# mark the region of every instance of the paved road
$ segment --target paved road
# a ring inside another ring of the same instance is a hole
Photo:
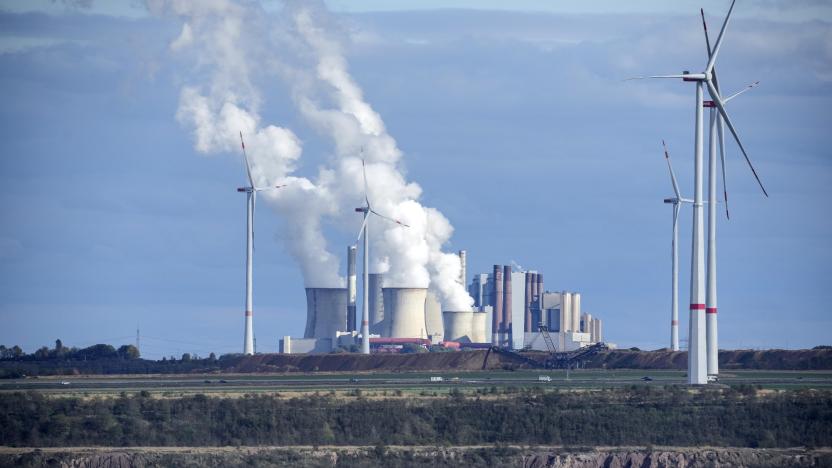
[[[638,384],[645,385],[685,384],[684,372],[675,371],[651,371],[619,370],[613,371],[585,370],[571,372],[567,381],[565,371],[531,372],[489,372],[455,373],[351,374],[252,375],[146,376],[35,378],[0,380],[0,392],[33,390],[52,393],[137,391],[226,392],[343,390],[356,388],[369,389],[399,389],[426,388],[447,389],[457,387],[528,386],[588,388]],[[772,388],[794,388],[801,387],[832,388],[832,372],[733,371],[723,376],[721,383],[730,385],[743,383]],[[442,376],[442,382],[431,382],[430,376]],[[550,376],[551,381],[538,381],[540,375]],[[648,376],[653,380],[644,380]]]

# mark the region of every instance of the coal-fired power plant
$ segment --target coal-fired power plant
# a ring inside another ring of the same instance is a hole
[[[418,288],[390,287],[383,289],[383,301],[386,326],[388,330],[387,336],[393,338],[427,338],[427,329],[425,317],[425,308],[427,292],[427,288]]]
[[[344,331],[346,327],[346,314],[348,299],[348,290],[344,288],[306,288],[307,304],[307,319],[304,338],[334,338],[338,331]]]
[[[407,347],[418,346],[427,349],[432,346],[454,349],[479,348],[493,346],[514,350],[547,350],[545,333],[558,351],[571,351],[603,341],[602,322],[599,316],[582,310],[582,293],[565,290],[555,292],[545,291],[542,272],[524,271],[507,265],[495,264],[490,273],[474,274],[466,290],[473,301],[473,308],[446,307],[440,289],[417,287],[394,287],[388,283],[383,273],[369,273],[367,277],[368,335],[371,352],[403,352]],[[315,353],[328,352],[340,348],[353,351],[363,343],[363,335],[357,322],[356,303],[357,278],[355,265],[356,249],[353,245],[347,249],[347,288],[307,288],[307,320],[304,338],[285,337],[280,343],[281,352],[301,353],[308,352]],[[468,261],[466,251],[460,249],[458,256],[460,263],[459,282],[466,278],[465,265]]]

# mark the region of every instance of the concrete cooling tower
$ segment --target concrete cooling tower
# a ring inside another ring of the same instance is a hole
[[[433,342],[444,340],[444,326],[441,306],[435,294],[431,292],[428,292],[426,297],[425,312],[425,319],[427,330],[427,334],[438,339]]]
[[[469,310],[467,311],[443,311],[443,317],[445,332],[445,339],[450,341],[473,342],[472,329],[473,312]]]
[[[389,329],[384,320],[385,316],[384,311],[382,287],[383,285],[383,274],[379,273],[369,273],[368,276],[368,308],[370,333],[385,336],[389,336]]]
[[[486,343],[490,341],[490,338],[487,338],[486,329],[488,317],[488,312],[472,312],[471,337],[471,341],[475,343]]]
[[[425,309],[427,288],[382,288],[385,317],[385,322],[389,322],[389,337],[396,338],[427,338],[427,328],[425,320]]]
[[[346,331],[346,315],[348,300],[348,288],[306,288],[307,304],[307,319],[304,338],[329,338],[334,339],[337,331]]]

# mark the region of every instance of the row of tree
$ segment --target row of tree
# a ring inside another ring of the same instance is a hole
[[[55,360],[73,360],[106,359],[118,358],[123,359],[137,359],[141,356],[139,350],[133,345],[123,345],[117,349],[111,345],[107,344],[97,344],[86,348],[68,347],[64,346],[61,339],[55,340],[55,347],[51,349],[46,346],[41,347],[33,353],[29,354],[25,353],[20,346],[16,345],[9,347],[0,344],[0,360],[34,361]]]
[[[154,398],[145,392],[113,398],[47,398],[38,393],[0,393],[0,446],[211,446],[250,445],[449,445],[508,444],[608,446],[636,445],[765,447],[832,446],[832,393],[825,391],[787,391],[761,396],[752,388],[710,389],[691,392],[688,388],[636,386],[586,392],[547,392],[517,389],[511,394],[491,395],[455,392],[447,397],[410,400],[403,398],[384,399],[317,395],[288,399],[275,395],[248,396],[244,398],[216,398],[199,395],[180,398]]]

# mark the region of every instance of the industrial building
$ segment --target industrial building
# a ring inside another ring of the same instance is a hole
[[[567,291],[553,292],[544,290],[543,274],[536,271],[515,271],[511,266],[494,265],[492,272],[474,275],[466,288],[475,303],[471,310],[444,310],[436,294],[428,288],[386,287],[382,273],[369,273],[368,278],[369,344],[373,352],[402,352],[408,344],[426,348],[440,344],[453,349],[462,348],[496,346],[517,350],[526,349],[547,350],[540,328],[545,327],[559,351],[569,351],[603,341],[601,318],[581,310],[581,293]],[[280,341],[280,353],[323,353],[360,344],[362,339],[357,324],[355,301],[355,269],[348,266],[348,288],[307,288],[307,322],[303,338],[284,337]],[[459,283],[466,285],[466,251],[459,251],[461,269]],[[355,249],[348,249],[349,264],[354,263]]]
[[[602,320],[596,316],[581,311],[581,293],[567,291],[553,292],[545,290],[543,274],[536,271],[514,271],[510,266],[494,265],[492,272],[474,275],[467,289],[474,300],[475,309],[491,315],[491,329],[489,333],[492,345],[518,350],[526,348],[545,350],[545,344],[540,335],[539,326],[545,326],[550,333],[559,351],[567,351],[603,341]]]

